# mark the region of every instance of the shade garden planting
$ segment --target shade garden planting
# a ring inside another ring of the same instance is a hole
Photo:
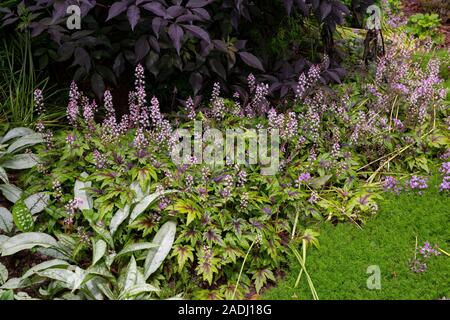
[[[277,1],[223,0],[22,1],[10,0],[0,4],[3,43],[0,53],[0,300],[40,299],[97,300],[198,299],[442,299],[450,296],[449,186],[450,182],[449,48],[437,31],[445,22],[441,11],[423,7],[423,13],[405,17],[401,1],[281,0]],[[230,132],[238,133],[244,151],[241,158],[220,151]],[[185,140],[180,132],[191,134],[195,144],[181,160],[173,156]],[[381,270],[381,277],[370,285],[366,269]],[[252,149],[258,143],[259,161],[253,161]],[[275,164],[276,170],[267,175],[266,167]],[[379,28],[370,28],[371,22],[377,21]]]

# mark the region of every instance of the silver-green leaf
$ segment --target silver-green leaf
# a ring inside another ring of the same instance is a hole
[[[32,154],[18,154],[16,155],[15,155],[11,158],[3,162],[2,165],[4,168],[17,170],[28,169],[33,167],[38,163],[38,159],[36,155]]]
[[[168,221],[161,227],[155,236],[152,242],[159,246],[156,248],[150,248],[145,261],[144,269],[145,271],[144,276],[146,280],[147,278],[159,268],[166,257],[169,253],[172,247],[175,238],[176,228],[176,222],[172,221]]]
[[[56,240],[48,234],[36,232],[29,232],[16,235],[10,238],[4,242],[0,245],[0,251],[2,256],[6,256],[11,255],[22,250],[30,249],[36,246],[45,247],[49,247],[56,246],[57,244]]]
[[[10,211],[7,209],[3,207],[0,207],[0,230],[6,233],[10,233],[13,229],[14,226],[13,217]]]

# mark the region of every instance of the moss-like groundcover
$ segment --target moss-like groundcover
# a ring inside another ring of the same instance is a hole
[[[379,214],[361,230],[350,224],[339,224],[335,226],[328,224],[323,224],[320,229],[320,249],[309,250],[306,265],[320,299],[438,299],[450,296],[450,258],[444,254],[426,260],[427,270],[422,273],[415,273],[410,270],[410,260],[414,257],[416,236],[420,247],[426,240],[448,252],[450,245],[450,200],[447,194],[440,193],[437,187],[431,187],[421,195],[417,193],[402,193],[398,196],[393,194],[387,195],[381,205]],[[311,294],[304,275],[297,289],[293,288],[301,266],[293,258],[287,276],[276,288],[267,291],[263,296],[264,299],[312,299]],[[371,290],[367,288],[367,280],[370,274],[365,274],[369,265],[379,265],[381,272],[381,290]]]

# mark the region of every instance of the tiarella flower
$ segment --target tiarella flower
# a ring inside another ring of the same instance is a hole
[[[71,125],[75,125],[79,112],[78,100],[80,97],[80,93],[78,92],[78,88],[75,82],[73,80],[70,87],[69,98],[69,102],[67,108],[67,115],[69,122]]]
[[[185,180],[186,185],[186,188],[189,190],[193,187],[194,183],[194,177],[190,174],[186,176],[186,182]]]
[[[203,187],[199,187],[197,190],[199,194],[202,198],[206,198],[208,194],[208,193],[207,189]]]
[[[256,89],[256,79],[252,73],[250,73],[247,78],[247,83],[251,93],[255,91]]]
[[[54,193],[55,198],[59,200],[62,196],[62,188],[60,183],[58,179],[54,179],[52,183],[52,186]]]
[[[237,92],[236,91],[233,95],[234,103],[235,105],[233,110],[232,111],[233,116],[239,117],[237,116],[243,116],[243,111],[241,107],[240,96],[241,95]]]
[[[222,119],[225,113],[225,103],[224,99],[220,97],[220,86],[218,82],[217,81],[214,85],[211,99],[211,103],[210,101],[212,107],[211,112],[211,116],[214,118],[219,120]]]
[[[36,124],[36,128],[37,132],[42,133],[44,132],[45,128],[45,127],[42,121],[38,120]]]
[[[82,242],[86,245],[90,244],[90,238],[86,231],[85,230],[82,226],[78,226],[80,227],[77,227],[77,233],[81,241]]]
[[[314,204],[318,202],[319,198],[317,192],[313,191],[311,194],[310,199],[309,197],[308,201],[310,204]]]
[[[248,203],[249,195],[247,192],[243,192],[245,193],[242,193],[240,201],[240,207],[244,209],[246,209],[248,207]]]
[[[93,156],[95,163],[95,165],[97,169],[101,169],[105,167],[106,163],[106,157],[100,153],[96,148],[93,152]]]
[[[396,83],[392,85],[393,89],[400,91],[404,96],[405,94],[405,96],[409,94],[409,90],[407,86],[401,83]]]
[[[157,98],[155,97],[153,97],[151,101],[150,116],[151,121],[154,126],[158,126],[161,124],[162,120],[162,116],[160,112],[159,102]]]
[[[113,117],[115,118],[115,110],[113,104],[111,92],[108,90],[106,90],[104,94],[104,104],[106,111],[107,111],[106,116],[107,119]]]
[[[89,101],[86,97],[82,97],[83,116],[90,130],[93,131],[95,122],[94,119],[95,112],[97,108],[95,101],[91,103],[89,103]]]
[[[248,115],[252,117],[253,115],[258,114],[263,114],[267,113],[270,107],[270,105],[267,99],[267,97],[269,93],[269,85],[265,84],[257,84],[256,89],[250,103],[249,104],[247,110]]]
[[[69,133],[66,138],[66,143],[70,145],[71,146],[73,146],[74,142],[75,144],[76,138],[75,134],[71,133]]]
[[[195,110],[194,103],[193,99],[190,96],[185,103],[188,114],[187,116],[189,120],[194,120],[196,116]]]
[[[158,207],[160,211],[161,211],[167,208],[170,204],[170,200],[166,197],[162,197],[159,202]]]
[[[337,158],[340,152],[340,144],[339,142],[335,142],[332,147],[331,154],[334,158]]]
[[[308,161],[312,162],[317,160],[317,156],[315,148],[314,147],[310,149],[310,151]]]
[[[243,187],[247,181],[247,174],[245,170],[240,170],[237,175],[237,183],[239,187]]]
[[[205,182],[208,182],[210,177],[210,173],[211,175],[209,168],[205,167],[204,166],[201,170],[202,177]]]
[[[44,134],[44,139],[47,149],[49,150],[53,148],[53,132],[51,130],[47,130]]]
[[[405,128],[405,127],[401,120],[400,120],[396,118],[395,118],[392,120],[394,125],[396,129],[397,130],[401,132],[403,132]]]
[[[133,142],[133,146],[138,150],[144,150],[148,145],[148,141],[145,136],[142,128],[138,128]]]
[[[34,107],[38,115],[41,116],[45,111],[43,100],[43,97],[42,90],[38,89],[37,88],[34,92]]]

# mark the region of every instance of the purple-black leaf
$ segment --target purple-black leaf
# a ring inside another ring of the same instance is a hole
[[[320,20],[323,21],[330,13],[332,9],[332,5],[328,2],[327,1],[323,1],[320,5]]]
[[[181,42],[184,35],[184,31],[183,30],[180,26],[176,24],[172,24],[169,28],[168,32],[174,46],[177,51],[178,54],[180,54],[181,46]]]
[[[256,56],[248,52],[239,52],[239,55],[244,62],[248,65],[255,68],[260,70],[264,72],[264,69],[261,62],[260,61]]]
[[[75,49],[74,55],[75,59],[74,60],[73,65],[79,65],[83,67],[88,73],[91,67],[91,60],[89,54],[84,48],[79,47]]]
[[[133,31],[138,22],[140,18],[140,12],[139,8],[134,5],[133,5],[128,8],[127,13],[128,20]]]
[[[140,61],[142,59],[147,55],[150,50],[150,46],[148,40],[147,41],[147,36],[143,35],[137,41],[135,45],[135,48],[136,62]]]
[[[127,9],[127,3],[123,1],[119,2],[117,2],[112,5],[109,10],[107,19],[105,20],[107,21],[115,17],[123,12]]]
[[[165,17],[167,14],[166,10],[162,4],[158,2],[153,2],[143,5],[142,7],[148,11],[149,11],[160,17]]]
[[[190,33],[196,37],[208,43],[208,44],[212,42],[211,41],[209,35],[205,30],[200,27],[193,25],[183,25],[184,28],[190,32],[188,33]]]
[[[202,88],[203,82],[203,78],[201,74],[197,72],[193,72],[195,73],[192,73],[189,79],[189,81],[194,91],[194,95],[198,95],[197,94],[200,90]]]
[[[186,6],[188,8],[200,8],[205,6],[211,2],[210,0],[189,0],[189,1]]]

